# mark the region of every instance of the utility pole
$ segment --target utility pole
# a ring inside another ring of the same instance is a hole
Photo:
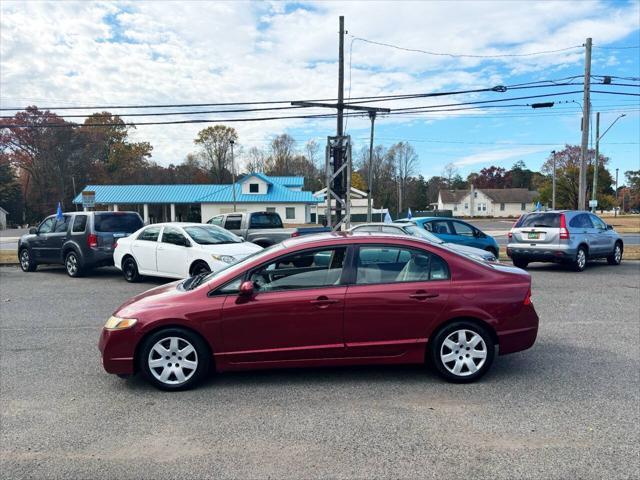
[[[373,155],[374,135],[374,126],[376,115],[376,111],[369,111],[369,117],[371,121],[370,146],[369,151],[368,176],[368,189],[367,196],[368,194],[367,213],[367,222],[370,223],[372,222],[372,183],[373,179],[372,170],[373,161],[372,159]]]
[[[556,206],[556,152],[554,149],[552,152],[552,164],[553,168],[552,183],[552,210],[555,210]]]
[[[233,208],[233,212],[236,212],[236,195],[235,191],[236,185],[235,175],[234,152],[233,147],[234,149],[234,140],[230,140],[231,156],[231,162],[232,184],[232,188]]]
[[[616,198],[616,205],[614,205],[614,217],[617,217],[617,212],[619,208],[619,204],[618,206],[619,201],[618,182],[618,174],[619,168],[616,168],[615,184]]]
[[[331,226],[334,231],[339,229],[343,226],[349,228],[350,222],[351,168],[351,142],[349,137],[344,135],[343,124],[344,110],[352,110],[370,112],[379,112],[386,113],[390,112],[390,108],[367,107],[344,102],[344,33],[344,17],[340,15],[339,20],[338,85],[338,102],[334,104],[330,103],[312,102],[301,101],[291,102],[292,106],[320,107],[337,109],[337,136],[328,138],[325,167],[326,167],[326,177],[327,225]],[[335,212],[337,220],[334,222],[331,214],[333,210],[331,206],[332,199],[336,200]],[[345,210],[345,216],[341,213]]]
[[[585,64],[584,83],[583,106],[582,131],[581,148],[581,155],[579,175],[579,183],[578,210],[584,210],[586,206],[586,179],[589,132],[590,106],[590,88],[591,66],[591,61],[592,39],[587,37],[585,45]]]
[[[619,115],[603,133],[601,136],[599,132],[600,112],[597,112],[596,117],[596,138],[595,151],[594,168],[593,185],[592,200],[596,200],[597,178],[598,167],[599,153],[599,142],[613,126],[619,119],[626,116],[626,114]],[[592,212],[596,212],[596,208],[594,205],[592,208]]]

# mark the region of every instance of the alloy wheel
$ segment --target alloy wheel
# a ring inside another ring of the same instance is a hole
[[[71,253],[67,256],[66,261],[66,267],[67,271],[70,276],[75,276],[78,272],[78,264],[77,259],[75,254]]]
[[[26,249],[21,252],[20,259],[21,268],[25,271],[29,270],[30,264],[29,252]]]
[[[617,264],[621,263],[622,255],[622,250],[619,244],[616,244],[614,252],[614,259],[616,264]]]
[[[481,335],[473,331],[465,329],[455,331],[448,335],[442,344],[440,351],[440,356],[442,363],[448,371],[454,375],[462,377],[470,376],[482,368],[485,363],[487,356],[487,347]]]
[[[585,268],[586,264],[586,254],[585,252],[582,248],[578,250],[576,259],[576,263],[579,269],[581,270]]]
[[[188,381],[195,373],[198,367],[198,356],[196,350],[192,344],[183,338],[179,337],[165,337],[154,344],[150,351],[147,359],[149,370],[154,377],[161,383],[174,386],[182,384]]]

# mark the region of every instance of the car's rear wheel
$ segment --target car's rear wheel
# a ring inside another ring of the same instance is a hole
[[[617,265],[621,264],[623,251],[622,246],[620,242],[616,242],[614,249],[611,255],[607,257],[607,262],[611,265]]]
[[[209,273],[211,270],[209,266],[209,265],[202,261],[197,262],[192,265],[191,269],[191,276],[196,275],[204,273]]]
[[[529,263],[527,260],[519,258],[513,258],[512,261],[514,265],[515,266],[522,269],[528,268],[527,267]]]
[[[154,333],[145,339],[140,351],[139,361],[140,368],[151,383],[158,388],[165,390],[184,390],[192,387],[204,378],[208,372],[210,363],[210,354],[206,344],[196,333],[180,328],[167,328]]]
[[[28,248],[23,248],[19,254],[19,260],[21,269],[25,272],[34,272],[37,268],[37,263],[33,259],[31,254]]]
[[[82,266],[79,258],[76,252],[70,250],[65,257],[65,266],[67,274],[71,277],[75,278],[81,276],[83,272]]]
[[[491,247],[487,247],[485,250],[493,254],[496,258],[497,260],[499,257],[499,252],[495,249]]]
[[[488,371],[493,361],[495,354],[494,342],[488,331],[474,322],[466,321],[458,321],[448,325],[444,328],[437,332],[430,343],[429,351],[431,363],[439,375],[449,381],[457,383],[467,383],[477,380]]]
[[[122,270],[125,280],[131,283],[135,283],[141,281],[142,277],[139,273],[138,269],[137,264],[134,258],[130,257],[126,257],[122,264]]]
[[[575,271],[581,272],[585,269],[587,262],[587,253],[586,249],[581,245],[577,250],[575,258],[573,262],[573,267]]]

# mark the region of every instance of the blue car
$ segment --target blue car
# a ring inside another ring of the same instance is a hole
[[[473,247],[492,252],[497,259],[499,255],[499,246],[496,240],[492,237],[484,233],[474,226],[461,220],[445,217],[421,217],[417,218],[397,220],[400,222],[411,221],[446,242]]]

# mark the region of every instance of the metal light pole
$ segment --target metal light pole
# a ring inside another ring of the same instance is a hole
[[[617,217],[617,212],[619,208],[618,204],[619,202],[618,182],[618,174],[619,168],[616,168],[615,173],[616,171],[615,182],[616,201],[616,205],[614,207],[614,217]]]
[[[368,115],[371,121],[370,146],[369,153],[368,176],[368,191],[367,218],[367,222],[372,222],[372,182],[373,178],[372,173],[372,164],[374,137],[374,126],[376,115],[376,111],[369,111]]]
[[[553,157],[552,158],[553,171],[552,178],[552,210],[555,210],[556,206],[556,152],[554,149],[552,152]]]
[[[599,142],[604,136],[618,120],[627,114],[622,114],[617,117],[605,131],[602,135],[599,135],[600,112],[597,112],[596,117],[596,142],[595,147],[594,170],[593,178],[592,195],[592,199],[594,202],[597,198],[596,194],[597,186],[598,159],[599,157]],[[594,204],[591,209],[594,214],[597,208]]]
[[[236,212],[236,195],[235,190],[236,184],[235,175],[234,152],[233,147],[234,149],[234,140],[230,140],[231,156],[231,164],[232,182],[232,186],[233,208],[233,212]]]

